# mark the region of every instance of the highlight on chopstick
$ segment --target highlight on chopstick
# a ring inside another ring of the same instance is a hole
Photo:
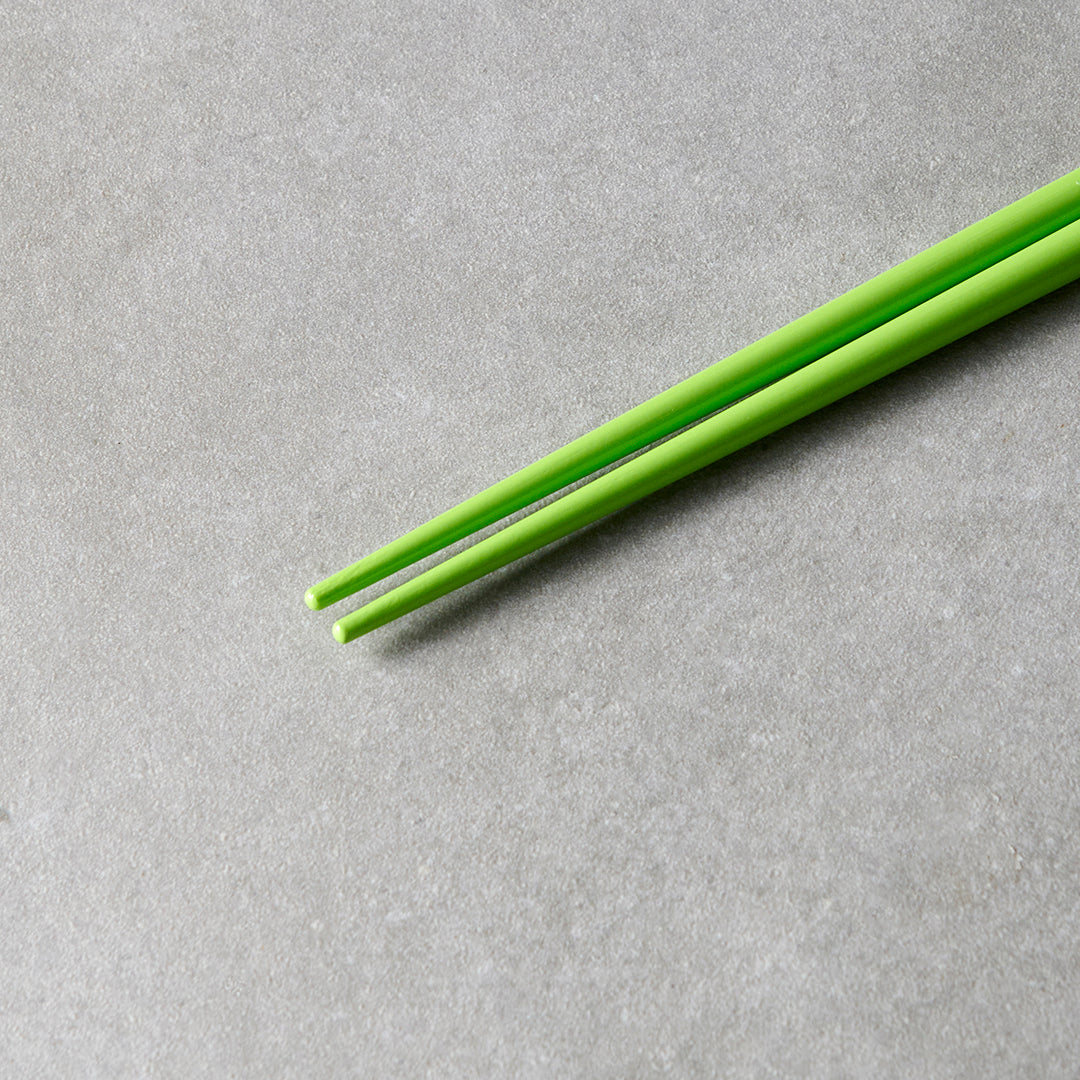
[[[334,623],[334,638],[346,642],[630,503],[1080,276],[1080,170],[1075,171],[932,247],[540,460],[308,590],[305,599],[311,608],[322,608],[618,459],[720,409],[724,411],[530,515]]]

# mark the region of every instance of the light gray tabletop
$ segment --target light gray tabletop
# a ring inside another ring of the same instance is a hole
[[[305,609],[304,588],[522,465],[1078,164],[1078,5],[961,0],[727,3],[7,3],[0,4],[0,506],[0,1074],[6,1077],[1075,1077],[1080,1067],[1080,431],[1077,427],[1080,285],[1066,289],[586,531],[344,648],[330,638],[336,614]]]

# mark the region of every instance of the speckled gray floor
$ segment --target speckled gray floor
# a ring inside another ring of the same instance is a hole
[[[1077,427],[1080,287],[1072,287],[547,551],[344,649],[301,600],[305,587],[504,474],[1078,164],[1080,10],[1075,3],[877,0],[735,4],[33,2],[0,1],[0,1074],[6,1077],[1075,1077],[1080,1071],[1080,431]]]

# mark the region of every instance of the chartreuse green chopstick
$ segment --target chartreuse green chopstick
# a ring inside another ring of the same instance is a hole
[[[595,429],[308,589],[305,598],[309,608],[321,609],[519,509],[787,375],[1073,221],[1080,219],[1080,168],[987,217]]]
[[[335,622],[334,637],[343,644],[615,511],[961,337],[1080,276],[1080,222],[1075,222],[888,322],[541,509]]]

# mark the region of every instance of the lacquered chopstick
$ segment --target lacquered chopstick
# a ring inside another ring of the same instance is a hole
[[[737,403],[727,409],[568,494],[335,622],[333,636],[343,644],[548,544],[683,477],[1080,277],[1080,221],[1069,225]]]
[[[767,385],[847,343],[1080,217],[1080,168],[1013,203],[752,344],[550,454],[308,589],[304,599],[312,609],[324,608],[499,519]]]

